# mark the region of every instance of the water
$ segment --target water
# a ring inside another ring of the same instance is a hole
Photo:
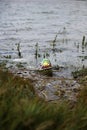
[[[42,0],[0,0],[0,61],[7,60],[8,62],[8,67],[13,65],[14,66],[20,62],[20,63],[24,63],[25,68],[31,68],[29,67],[37,68],[42,59],[43,59],[44,55],[51,60],[52,65],[57,65],[65,67],[65,68],[58,72],[54,72],[54,75],[68,76],[69,77],[72,70],[84,66],[82,65],[87,66],[87,44],[86,46],[87,38],[87,1],[85,0]],[[20,44],[20,49],[22,58],[19,57],[17,48],[18,44],[19,42]],[[36,50],[36,43],[38,43],[38,54],[39,55],[35,56]],[[86,37],[85,41],[85,45],[82,45],[82,41],[84,35]],[[57,34],[55,45],[53,45],[53,41],[55,38]]]

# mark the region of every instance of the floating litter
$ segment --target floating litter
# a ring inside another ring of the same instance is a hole
[[[47,69],[52,68],[52,67],[51,63],[49,59],[43,59],[41,63],[41,68],[43,69]]]

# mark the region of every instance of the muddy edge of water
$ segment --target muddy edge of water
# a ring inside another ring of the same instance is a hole
[[[35,90],[39,97],[45,99],[43,100],[49,101],[62,100],[60,99],[65,100],[76,101],[76,96],[77,98],[78,93],[80,90],[80,85],[72,78],[59,77],[54,76],[50,77],[45,75],[43,75],[38,72],[36,72],[24,69],[19,69],[15,70],[11,69],[9,70],[16,75],[26,78],[32,79]]]

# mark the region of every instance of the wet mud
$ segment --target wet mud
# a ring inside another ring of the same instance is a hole
[[[72,78],[66,78],[62,76],[54,76],[56,75],[51,76],[41,75],[43,74],[37,71],[35,72],[36,71],[32,71],[24,69],[14,69],[16,70],[10,69],[10,71],[14,73],[14,74],[22,77],[31,79],[34,86],[34,88],[36,92],[37,95],[41,98],[47,101],[61,100],[61,99],[65,100],[76,101],[76,96],[77,98],[78,93],[80,90],[80,84],[76,83],[78,82],[76,81],[71,77]]]

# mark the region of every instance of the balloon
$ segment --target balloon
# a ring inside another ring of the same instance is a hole
[[[41,63],[42,68],[47,68],[51,67],[51,63],[49,59],[43,59]]]

